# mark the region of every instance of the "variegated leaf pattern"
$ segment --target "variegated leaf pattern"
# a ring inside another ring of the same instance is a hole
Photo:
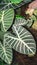
[[[14,10],[10,8],[11,9],[6,9],[2,11],[2,15],[0,11],[0,13],[1,17],[0,15],[1,20],[0,18],[1,24],[1,30],[5,32],[10,28],[13,22],[14,16]]]
[[[16,17],[14,25],[17,26],[21,25],[29,27],[31,27],[31,26],[33,22],[33,20],[31,19],[26,20],[25,18],[20,16],[21,15],[16,15]]]
[[[28,23],[26,25],[27,27],[31,27],[33,23],[33,20],[31,19],[27,19]]]
[[[10,8],[10,6],[14,9],[16,9],[22,6],[26,3],[33,1],[31,0],[27,1],[29,0],[22,0],[16,1],[12,0],[14,1],[10,0],[3,0],[0,4],[1,4],[6,6],[3,6],[1,10],[3,9]],[[2,2],[3,2],[3,3],[2,4]]]
[[[18,52],[24,54],[31,55],[29,54],[34,55],[36,51],[36,46],[35,41],[32,35],[31,34],[31,33],[21,26],[15,26],[13,25],[14,34],[15,34],[14,36],[12,32],[12,34],[8,33],[5,34],[4,37],[5,42],[3,43],[7,43],[7,44]]]
[[[6,44],[3,45],[0,41],[0,58],[6,62],[7,64],[11,64],[11,63],[13,56],[12,49]]]
[[[27,20],[18,15],[16,15],[16,17],[14,25],[17,26],[21,25],[25,25],[29,22],[27,21],[25,21]]]

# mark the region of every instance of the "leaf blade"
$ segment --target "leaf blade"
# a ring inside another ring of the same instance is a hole
[[[13,53],[12,55],[12,50],[7,44],[3,45],[2,45],[0,41],[0,58],[6,62],[8,64],[10,64],[12,60],[13,56],[12,58]]]
[[[7,9],[2,11],[1,23],[1,30],[5,32],[10,28],[13,22],[14,16],[14,10],[12,9]]]
[[[28,56],[30,54],[34,55],[36,51],[36,44],[35,44],[35,41],[32,35],[31,35],[31,33],[21,26],[18,26],[16,27],[15,25],[14,28],[13,28],[15,31],[14,33],[15,35],[12,34],[9,34],[9,33],[5,34],[4,39],[5,39],[5,42],[4,43],[6,42],[9,45],[11,45],[12,48],[18,52],[23,54],[27,54]],[[10,43],[9,40],[10,40]],[[11,41],[11,44],[10,44]],[[16,36],[15,36],[16,35]],[[8,43],[9,42],[9,43]]]

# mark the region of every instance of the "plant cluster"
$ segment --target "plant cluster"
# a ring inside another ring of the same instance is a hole
[[[34,22],[34,21],[37,21],[37,9],[28,9],[25,12],[26,15],[29,15],[29,18],[27,20],[26,17],[22,16],[19,14],[18,13],[16,14],[17,9],[19,9],[19,6],[21,8],[21,6],[25,5],[25,4],[30,3],[32,2],[32,0],[4,0],[3,1],[1,0],[1,2],[0,2],[0,57],[4,62],[8,64],[11,64],[13,58],[13,50],[12,49],[14,49],[15,51],[19,52],[19,53],[24,54],[29,56],[34,56],[36,52],[36,42],[32,34],[31,33],[30,31],[28,31],[28,29],[26,27],[28,27],[28,28],[31,27]],[[12,64],[15,65],[15,62]],[[3,65],[5,65],[4,63]],[[16,65],[18,65],[17,63]],[[30,10],[32,10],[30,11]],[[31,12],[32,11],[32,13]],[[30,15],[30,14],[32,14]],[[1,63],[2,63],[2,62]],[[2,65],[2,64],[1,64]]]

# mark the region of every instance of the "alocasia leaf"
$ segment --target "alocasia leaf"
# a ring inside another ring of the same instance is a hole
[[[12,32],[12,34],[8,33],[5,34],[4,37],[5,42],[3,43],[7,43],[7,44],[18,52],[23,54],[30,55],[34,55],[36,51],[36,46],[35,41],[31,33],[21,26],[14,26],[13,24],[13,31],[15,35],[14,36]]]
[[[3,0],[3,3],[2,4],[5,4],[5,7],[3,7],[2,9],[7,7],[10,7],[10,6],[13,7],[15,9],[18,8],[24,5],[25,3],[28,3],[31,2],[32,0],[19,0],[19,1],[18,0]],[[1,4],[1,3],[0,4]]]
[[[17,26],[21,25],[25,25],[29,22],[27,21],[25,21],[27,20],[23,17],[19,15],[16,15],[15,21],[14,25]]]
[[[10,2],[14,4],[18,4],[22,2],[23,2],[27,3],[33,1],[31,0],[3,0],[6,4],[6,2],[9,3]]]
[[[13,56],[12,49],[6,44],[2,44],[0,41],[0,58],[6,62],[7,64],[11,64],[11,63]]]
[[[14,25],[17,26],[21,25],[29,27],[31,27],[32,23],[33,23],[33,19],[31,18],[26,20],[25,18],[19,15],[16,15],[16,17]]]
[[[5,32],[10,28],[13,22],[14,16],[14,10],[10,8],[11,9],[6,9],[1,11],[0,14],[1,15],[0,18],[1,26],[1,30]],[[1,14],[1,12],[2,12],[2,13]]]

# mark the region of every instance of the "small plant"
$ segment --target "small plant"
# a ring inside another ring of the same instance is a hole
[[[11,49],[13,49],[18,52],[22,54],[24,54],[30,56],[30,57],[35,55],[36,51],[36,42],[33,36],[29,30],[28,32],[28,29],[26,27],[30,28],[34,22],[35,21],[37,21],[37,9],[34,9],[32,15],[30,15],[29,11],[31,10],[27,9],[25,12],[26,15],[29,15],[29,19],[28,17],[27,20],[25,16],[21,16],[19,13],[18,15],[17,8],[18,10],[20,6],[21,9],[21,6],[26,4],[32,2],[32,0],[3,0],[2,2],[1,0],[0,9],[0,57],[5,63],[10,64],[11,64],[13,57],[13,50]],[[13,64],[14,65],[16,64],[15,63],[17,64],[16,65],[17,65],[19,64],[15,62]],[[16,11],[17,13],[15,13]],[[2,64],[4,65],[4,63]]]

